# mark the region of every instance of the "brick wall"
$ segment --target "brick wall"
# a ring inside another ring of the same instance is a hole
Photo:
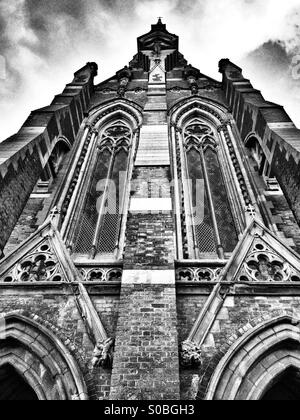
[[[174,304],[175,296],[175,286],[136,284],[122,286],[122,291],[116,343],[116,349],[112,381],[111,399],[172,400],[179,398],[178,369],[179,371],[178,353],[176,308]]]
[[[293,249],[300,255],[300,228],[287,202],[286,198],[282,195],[273,195],[266,196],[266,198],[273,220],[277,227],[279,231],[283,234],[283,238],[287,244],[289,246]]]
[[[18,245],[19,245],[29,237],[43,224],[51,209],[53,203],[53,199],[59,188],[63,180],[68,168],[68,155],[64,157],[64,162],[57,176],[53,181],[46,195],[40,194],[40,198],[36,196],[29,199],[18,221],[15,226],[11,235],[4,249],[4,255],[7,255],[16,249]]]
[[[128,226],[126,235],[125,262],[126,269],[142,269],[161,268],[163,269],[173,267],[174,263],[174,223],[172,213],[167,212],[162,214],[130,214],[128,220]]]
[[[9,166],[8,171],[4,179],[0,176],[0,189],[1,193],[0,208],[0,229],[1,233],[0,240],[0,251],[3,249],[6,243],[9,238],[14,227],[21,214],[26,203],[41,173],[42,167],[36,147],[31,155],[28,150],[24,159],[19,159],[17,171],[12,164]]]
[[[45,199],[41,198],[33,198],[29,199],[12,233],[8,242],[3,251],[5,256],[16,249],[16,248],[32,234],[34,233],[39,226],[38,221],[38,213],[42,211],[44,207],[44,203]]]
[[[300,162],[295,161],[295,158],[291,155],[287,158],[286,150],[282,148],[277,143],[275,150],[272,165],[272,169],[276,175],[281,187],[285,194],[288,199],[289,203],[294,211],[295,216],[299,224],[300,222],[300,185],[299,181],[300,177]]]

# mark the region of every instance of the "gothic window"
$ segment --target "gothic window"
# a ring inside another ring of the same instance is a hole
[[[185,126],[183,137],[186,159],[187,175],[189,188],[190,204],[192,208],[194,239],[201,257],[217,255],[221,258],[224,257],[224,253],[232,253],[237,243],[237,235],[227,195],[227,191],[222,173],[218,156],[215,131],[208,125],[197,119],[195,119]]]
[[[99,255],[108,254],[112,256],[115,253],[118,241],[122,218],[124,199],[129,158],[129,153],[132,141],[132,130],[126,123],[120,120],[115,122],[104,128],[100,134],[93,169],[90,178],[79,222],[79,228],[74,241],[74,253],[79,254],[88,255],[93,258]]]

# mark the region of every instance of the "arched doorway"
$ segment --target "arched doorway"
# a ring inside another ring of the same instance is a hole
[[[0,333],[0,400],[88,400],[86,387],[81,369],[70,352],[60,340],[48,329],[28,318],[18,314],[4,316],[4,322]]]
[[[286,370],[283,374],[279,376],[275,382],[271,384],[269,389],[267,389],[261,400],[266,401],[279,401],[277,400],[286,401],[300,401],[300,370],[293,367]]]
[[[35,392],[18,372],[10,365],[6,364],[0,368],[0,401],[30,401],[39,400]]]
[[[210,383],[206,399],[211,400],[300,400],[300,336],[299,321],[287,316],[283,316],[264,323],[251,330],[239,339],[231,348],[218,365]]]

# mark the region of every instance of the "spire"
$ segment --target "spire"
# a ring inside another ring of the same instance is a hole
[[[166,31],[166,24],[163,24],[162,21],[162,17],[158,17],[158,20],[157,24],[152,25],[152,32],[159,31]]]

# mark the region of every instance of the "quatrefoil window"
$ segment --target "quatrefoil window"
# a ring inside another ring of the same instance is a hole
[[[254,253],[245,265],[246,271],[253,280],[257,281],[266,282],[271,281],[276,282],[280,282],[289,281],[291,273],[291,269],[288,263],[281,261],[276,255],[270,254]]]

